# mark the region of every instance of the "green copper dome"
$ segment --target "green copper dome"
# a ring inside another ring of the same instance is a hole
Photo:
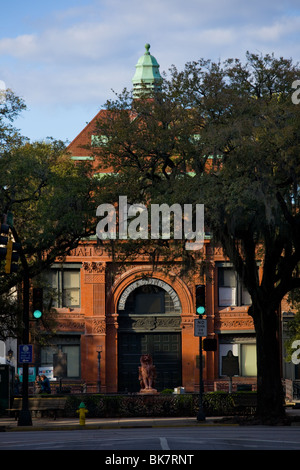
[[[141,90],[145,90],[145,86],[151,90],[155,89],[159,89],[162,79],[159,70],[159,65],[155,57],[151,55],[149,51],[150,47],[150,44],[146,44],[145,47],[146,51],[142,57],[138,61],[136,67],[136,71],[132,81],[134,89],[134,95],[137,96],[140,94]]]

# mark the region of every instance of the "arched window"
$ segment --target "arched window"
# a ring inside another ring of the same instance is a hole
[[[125,308],[123,312],[130,315],[133,314],[139,315],[144,314],[154,314],[175,313],[176,311],[173,300],[168,292],[158,286],[150,285],[145,284],[137,288],[130,293],[126,301]]]

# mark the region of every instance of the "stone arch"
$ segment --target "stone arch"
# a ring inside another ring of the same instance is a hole
[[[167,274],[152,270],[148,265],[139,265],[129,269],[117,278],[107,296],[106,313],[107,332],[106,343],[109,361],[108,374],[108,380],[114,383],[113,390],[118,391],[130,390],[137,392],[136,371],[139,360],[139,355],[134,359],[137,364],[128,366],[136,352],[148,347],[151,341],[155,341],[155,358],[158,376],[156,389],[171,388],[184,385],[185,363],[186,359],[184,351],[191,341],[190,334],[194,315],[193,308],[193,297],[188,285],[171,271]],[[178,299],[181,308],[172,313],[133,315],[118,310],[119,302],[126,301],[127,293],[139,285],[138,281],[150,282],[157,283],[161,289],[171,292],[174,298]],[[168,363],[161,364],[157,356],[158,351],[168,356]],[[188,355],[188,362],[191,362]]]
[[[151,271],[148,266],[144,267],[140,266],[131,269],[122,274],[115,282],[108,296],[107,303],[108,301],[108,311],[112,314],[117,314],[120,300],[122,300],[122,295],[126,296],[126,293],[135,287],[136,283],[145,281],[148,282],[158,283],[162,288],[170,292],[174,299],[175,299],[176,294],[179,300],[181,308],[181,314],[193,314],[193,297],[186,283],[181,279],[171,272],[167,275],[159,271]]]
[[[152,286],[157,287],[165,291],[169,295],[173,302],[174,308],[174,312],[181,313],[181,304],[178,296],[174,289],[167,283],[165,281],[151,277],[147,278],[143,278],[133,282],[124,290],[119,298],[118,305],[118,312],[125,310],[127,300],[131,293],[134,293],[139,287],[146,286]]]

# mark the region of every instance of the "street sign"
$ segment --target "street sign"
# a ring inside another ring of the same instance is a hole
[[[203,337],[207,336],[207,320],[205,319],[195,319],[194,322],[194,336]]]
[[[32,345],[20,345],[19,348],[19,363],[32,363],[33,361],[32,349]]]

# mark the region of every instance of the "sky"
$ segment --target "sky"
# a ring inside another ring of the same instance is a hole
[[[202,58],[222,61],[228,58],[245,59],[246,51],[263,54],[274,53],[276,57],[292,58],[295,63],[300,62],[300,0],[195,0],[53,0],[49,2],[38,0],[0,0],[0,84],[12,90],[26,102],[27,109],[14,124],[32,141],[45,139],[50,136],[70,143],[104,105],[106,101],[125,88],[131,89],[136,62],[144,54],[146,42],[151,45],[150,53],[158,60],[161,72],[167,72],[173,64],[180,70],[188,62]]]

